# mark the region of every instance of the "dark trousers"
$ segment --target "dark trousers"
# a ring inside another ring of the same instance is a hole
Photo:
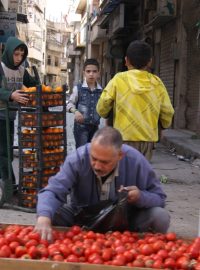
[[[94,134],[98,129],[98,126],[94,125],[91,125],[79,124],[75,122],[74,123],[74,136],[76,145],[76,149],[77,148],[83,145],[84,145],[89,142],[91,142],[91,140]]]
[[[128,212],[129,228],[127,228],[131,231],[144,232],[152,231],[150,232],[155,232],[166,233],[169,227],[170,221],[170,217],[168,212],[166,209],[159,207],[146,208],[142,209],[137,209],[133,207],[128,207]],[[58,210],[54,216],[52,223],[56,226],[66,226],[71,227],[69,226],[75,225],[75,219],[73,209],[69,206],[65,204],[61,207]]]
[[[0,176],[2,179],[2,180],[6,182],[9,176],[8,157],[8,144],[7,140],[6,121],[4,120],[0,120]],[[14,121],[9,121],[10,133],[10,143],[11,143],[10,147],[11,161],[13,161],[13,148],[14,136]],[[12,178],[12,182],[14,185],[15,181],[15,177],[14,175],[13,168],[11,172]]]

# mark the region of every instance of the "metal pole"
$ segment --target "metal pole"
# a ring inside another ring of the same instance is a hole
[[[7,146],[8,164],[8,179],[5,179],[5,200],[6,202],[10,202],[12,198],[13,194],[12,176],[12,165],[11,152],[12,150],[11,145],[10,130],[9,115],[9,111],[8,104],[7,102],[5,111],[6,119],[6,128]]]
[[[87,12],[86,25],[86,60],[89,56],[89,33],[90,25],[89,21],[90,13],[90,0],[87,0],[87,4],[86,8]]]

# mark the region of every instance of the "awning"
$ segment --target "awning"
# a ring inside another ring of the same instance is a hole
[[[104,14],[108,14],[112,12],[122,1],[120,0],[111,0],[102,8],[104,9],[102,9],[100,14],[102,15]]]

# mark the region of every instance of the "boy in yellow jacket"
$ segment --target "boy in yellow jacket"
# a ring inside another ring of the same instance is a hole
[[[113,127],[119,130],[123,137],[123,141],[137,149],[149,160],[151,160],[154,143],[158,141],[158,125],[161,125],[161,128],[166,128],[170,127],[173,118],[174,110],[170,101],[166,88],[160,78],[149,72],[152,60],[152,51],[150,46],[148,43],[141,41],[133,41],[128,46],[125,59],[128,71],[117,73],[109,82],[103,91],[96,108],[99,115],[104,118],[108,117],[109,113],[113,110]]]

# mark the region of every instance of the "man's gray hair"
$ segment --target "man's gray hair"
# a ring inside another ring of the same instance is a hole
[[[110,146],[112,145],[113,146],[116,148],[120,149],[122,145],[123,142],[121,134],[118,130],[112,127],[108,126],[102,128],[98,130],[97,130],[92,139],[92,142],[98,139],[98,141],[101,145]]]

